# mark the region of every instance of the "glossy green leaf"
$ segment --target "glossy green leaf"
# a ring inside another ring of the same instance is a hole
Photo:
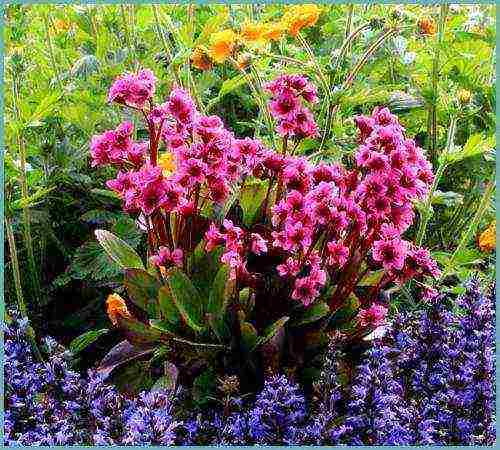
[[[111,259],[116,262],[119,266],[125,269],[130,268],[144,269],[142,261],[140,257],[131,246],[130,246],[124,241],[108,231],[99,229],[95,231],[96,238]]]
[[[154,317],[157,316],[158,307],[157,303],[158,295],[161,286],[157,279],[142,269],[126,269],[124,284],[130,299],[134,304]]]
[[[292,326],[296,326],[305,325],[316,321],[327,315],[330,311],[329,306],[323,302],[319,302],[305,309],[299,317],[289,324]]]
[[[176,268],[174,268],[169,273],[167,277],[172,299],[180,314],[188,326],[192,328],[195,332],[199,332],[203,331],[204,327],[202,320],[202,300],[198,291],[191,281],[183,272]]]
[[[255,328],[251,323],[242,321],[244,322],[240,322],[241,339],[241,343],[244,351],[249,352],[253,350],[257,345],[258,336],[257,332]]]
[[[163,317],[165,319],[174,327],[173,329],[179,330],[182,325],[182,317],[177,307],[174,302],[173,298],[171,294],[169,286],[162,286],[158,292],[158,297],[160,310]]]
[[[243,212],[243,220],[245,225],[250,226],[253,222],[257,213],[259,210],[266,196],[268,184],[265,182],[257,180],[248,180],[241,189],[239,202]]]
[[[108,333],[109,329],[101,329],[99,330],[91,330],[84,333],[76,338],[69,344],[69,348],[72,354],[76,355],[82,351],[93,343],[101,336]]]
[[[284,316],[266,328],[261,336],[257,340],[255,344],[254,348],[258,347],[266,343],[273,338],[280,329],[284,327],[285,323],[289,320],[290,317]]]

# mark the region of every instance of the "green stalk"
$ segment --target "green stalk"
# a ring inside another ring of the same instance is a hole
[[[127,16],[125,8],[125,5],[121,4],[120,7],[123,22],[125,33],[125,35],[126,45],[129,51],[128,59],[129,61],[132,56],[132,48],[130,32]]]
[[[12,266],[13,277],[16,293],[18,306],[19,310],[23,316],[27,316],[27,310],[22,290],[18,254],[13,230],[11,220],[7,215],[4,220],[5,220],[5,227],[9,249],[10,258]]]
[[[480,203],[473,218],[468,227],[462,234],[460,241],[442,273],[440,279],[443,279],[450,272],[458,256],[463,250],[476,230],[488,207],[495,184],[494,182],[490,181],[486,187]]]
[[[420,216],[421,218],[418,231],[417,230],[416,242],[417,246],[421,246],[424,238],[429,220],[432,214],[432,199],[442,176],[447,165],[446,157],[453,147],[456,125],[456,117],[452,117],[449,127],[446,146],[444,151],[439,159],[439,163],[434,180],[426,199],[423,210]]]
[[[33,246],[33,242],[31,230],[31,215],[27,203],[23,203],[22,210],[23,237],[28,259],[29,273],[33,298],[38,305],[41,299],[41,290],[37,267],[35,261]],[[26,163],[27,157],[26,144],[21,132],[18,127],[16,134],[17,143],[20,161],[20,178],[21,196],[23,200],[28,198],[28,185],[26,171]],[[13,92],[13,104],[17,122],[21,123],[22,119],[20,115],[19,106],[19,94],[18,77],[13,80],[12,86]]]
[[[24,318],[28,318],[28,312],[22,290],[18,255],[11,220],[7,215],[5,218],[5,226],[9,248],[10,258],[12,266],[13,276],[16,293],[18,307],[22,317]],[[31,326],[28,326],[26,333],[34,354],[39,361],[43,360],[41,353],[36,342],[34,330]]]
[[[440,54],[441,47],[443,42],[446,19],[448,8],[448,4],[441,4],[440,9],[438,28],[438,32],[436,36],[434,48],[434,55],[432,69],[431,89],[432,95],[432,102],[429,108],[428,125],[428,135],[430,138],[430,155],[432,160],[434,160],[436,156],[437,140],[437,105],[439,96],[438,89]]]
[[[54,49],[51,35],[50,31],[49,20],[49,12],[43,13],[43,18],[45,29],[46,36],[52,68],[54,75],[58,82],[61,92],[63,89],[63,87],[59,70],[58,66],[56,62]]]

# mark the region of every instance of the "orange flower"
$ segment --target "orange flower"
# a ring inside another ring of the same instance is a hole
[[[56,19],[53,24],[54,29],[56,33],[60,33],[61,32],[66,31],[70,28],[70,24],[67,22],[61,19]]]
[[[264,24],[250,23],[245,23],[241,29],[240,36],[245,43],[263,43],[265,40],[263,36],[265,29]]]
[[[314,26],[319,18],[321,10],[316,4],[306,4],[302,5],[296,5],[287,9],[282,19],[283,26],[292,36],[296,36],[304,28]]]
[[[435,35],[437,30],[436,24],[432,18],[423,18],[418,21],[418,24],[419,30],[422,35],[431,36]]]
[[[494,220],[489,227],[480,234],[478,241],[478,245],[481,251],[486,252],[491,252],[496,249],[496,224]]]
[[[158,166],[162,168],[163,175],[167,177],[176,170],[176,167],[173,155],[169,152],[165,152],[159,157],[158,162]]]
[[[270,41],[278,41],[282,36],[285,30],[284,29],[282,24],[280,23],[272,23],[270,24],[265,24],[264,26],[263,35],[262,35],[265,40]]]
[[[232,55],[236,47],[237,36],[231,29],[227,29],[213,34],[210,39],[209,55],[214,61],[218,63],[222,63],[228,58]]]
[[[199,47],[198,47],[193,50],[191,57],[191,64],[196,68],[200,70],[210,70],[212,67],[212,63],[208,54],[206,51]]]
[[[124,300],[120,295],[115,293],[109,295],[106,302],[107,306],[107,312],[108,316],[113,324],[113,325],[117,325],[118,319],[120,317],[130,318],[132,317],[128,310]]]

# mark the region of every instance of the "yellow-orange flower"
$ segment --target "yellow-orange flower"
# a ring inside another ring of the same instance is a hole
[[[109,295],[106,302],[107,306],[107,313],[109,318],[114,325],[116,325],[119,317],[131,318],[132,317],[128,310],[124,300],[120,295],[115,293]]]
[[[282,23],[270,23],[264,25],[264,29],[262,34],[263,38],[267,41],[278,41],[282,37],[285,30]]]
[[[265,42],[264,36],[265,28],[264,24],[252,23],[245,23],[242,27],[240,32],[240,36],[242,40],[246,43],[261,43]]]
[[[204,49],[198,47],[193,50],[191,57],[191,64],[196,68],[200,70],[210,70],[212,67],[212,63],[208,54]]]
[[[282,19],[282,23],[284,27],[292,36],[296,36],[303,28],[313,26],[315,25],[321,13],[321,9],[315,4],[306,4],[302,5],[296,5],[287,9]]]
[[[209,54],[214,61],[218,63],[222,63],[228,58],[232,55],[236,47],[237,39],[237,35],[231,29],[227,29],[213,34],[210,39]]]
[[[465,89],[459,89],[457,93],[457,97],[460,103],[466,104],[470,102],[471,98],[471,92]]]
[[[418,21],[418,24],[419,30],[422,35],[431,36],[435,35],[437,30],[436,24],[432,18],[423,18]]]
[[[176,167],[174,159],[174,156],[169,152],[165,152],[159,157],[158,162],[158,166],[162,168],[162,171],[164,176],[168,176],[175,171]]]
[[[489,227],[480,234],[478,242],[479,247],[481,251],[486,252],[490,252],[496,249],[496,224],[494,220]]]
[[[67,22],[61,19],[56,19],[55,21],[54,19],[53,25],[55,32],[58,33],[65,31],[66,31],[70,28],[70,24]]]

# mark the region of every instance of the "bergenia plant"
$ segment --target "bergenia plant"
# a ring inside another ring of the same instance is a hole
[[[97,229],[97,238],[112,259],[124,268],[127,299],[113,293],[107,303],[109,317],[130,343],[123,360],[161,346],[169,362],[176,365],[181,375],[201,363],[220,373],[262,374],[267,366],[285,365],[293,369],[304,369],[329,332],[338,329],[353,338],[361,338],[383,323],[388,306],[382,291],[413,279],[439,276],[439,270],[428,251],[403,238],[414,219],[414,201],[425,197],[433,180],[432,169],[421,148],[405,136],[403,127],[387,108],[376,108],[370,116],[359,116],[354,119],[359,131],[359,145],[352,165],[312,163],[305,157],[294,154],[303,139],[317,136],[317,127],[310,107],[319,102],[316,88],[302,75],[283,75],[264,86],[270,97],[268,106],[282,144],[279,149],[269,149],[258,139],[240,139],[227,129],[220,117],[201,114],[187,91],[174,86],[164,103],[154,103],[156,78],[148,69],[119,77],[110,88],[109,100],[138,111],[149,133],[149,142],[135,142],[133,125],[128,122],[91,139],[92,165],[117,167],[117,176],[106,184],[122,198],[124,210],[137,218],[137,223],[147,234],[148,254],[145,260],[112,233]]]

